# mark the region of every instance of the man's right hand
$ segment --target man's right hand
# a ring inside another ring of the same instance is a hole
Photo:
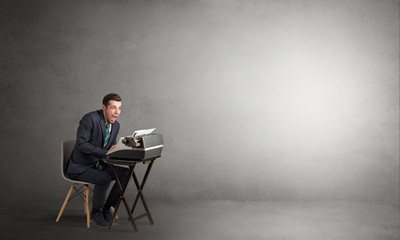
[[[117,145],[115,145],[111,146],[111,147],[107,152],[107,154],[111,151],[116,148]]]

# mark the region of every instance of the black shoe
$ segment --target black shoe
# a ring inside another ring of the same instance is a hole
[[[94,225],[101,227],[105,227],[109,226],[109,222],[105,220],[105,219],[101,211],[100,212],[92,213],[91,214],[91,220],[93,224],[94,222]]]
[[[112,219],[113,214],[112,213],[110,209],[107,210],[103,209],[102,213],[105,220],[110,223]]]

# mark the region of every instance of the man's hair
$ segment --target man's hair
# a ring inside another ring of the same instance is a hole
[[[109,103],[110,100],[114,100],[119,102],[121,101],[121,97],[118,94],[114,93],[109,93],[111,94],[107,94],[103,99],[103,105],[105,105],[107,107]]]

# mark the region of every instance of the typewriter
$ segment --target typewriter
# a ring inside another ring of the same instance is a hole
[[[108,158],[124,160],[143,160],[160,157],[163,147],[163,138],[161,134],[154,133],[154,129],[146,129],[144,130],[139,130],[134,132],[132,136],[128,136],[122,137],[118,140],[117,146],[112,150],[107,153]]]

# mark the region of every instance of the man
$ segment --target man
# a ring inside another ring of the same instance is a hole
[[[115,183],[106,201],[105,199],[107,190],[114,177],[112,170],[101,159],[106,157],[107,152],[115,148],[116,138],[119,131],[119,123],[116,121],[121,111],[121,98],[118,94],[112,93],[105,96],[103,99],[102,109],[88,113],[80,120],[77,132],[76,143],[72,152],[67,170],[67,174],[72,179],[91,183],[95,185],[93,191],[91,219],[94,224],[100,226],[108,226],[111,220],[112,216],[110,208],[115,207],[120,195],[119,189]],[[122,185],[126,184],[130,176],[128,168],[116,167],[116,171]]]

